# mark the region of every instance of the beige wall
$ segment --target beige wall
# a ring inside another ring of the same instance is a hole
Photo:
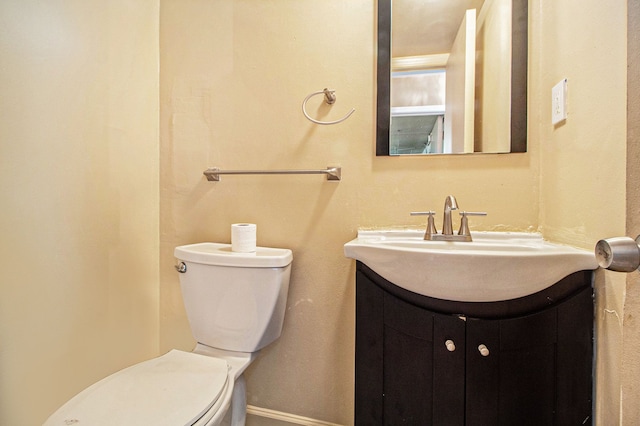
[[[450,153],[471,153],[474,149],[474,118],[476,65],[475,67],[476,49],[476,9],[470,9],[465,12],[450,50],[445,70],[446,74],[445,116],[444,125],[444,147],[443,152]]]
[[[626,130],[626,8],[623,2],[615,7],[606,2],[569,0],[541,0],[532,2],[532,19],[536,22],[532,36],[533,54],[530,71],[531,83],[531,98],[530,133],[536,134],[540,151],[540,229],[547,238],[591,249],[599,238],[625,234]],[[597,366],[596,417],[600,425],[618,424],[620,420],[620,400],[622,319],[624,314],[625,275],[600,271],[596,274]],[[551,123],[551,88],[563,78],[568,78],[568,120],[554,127]],[[594,131],[593,122],[603,124],[600,131]]]
[[[107,2],[91,0],[37,1],[0,1],[0,197],[2,204],[0,211],[0,271],[0,425],[40,425],[52,411],[76,392],[100,378],[123,367],[158,353],[158,100],[158,1],[111,0]]]
[[[634,237],[640,234],[640,170],[638,166],[640,162],[640,3],[635,0],[628,0],[628,57],[627,126],[627,230],[626,235]],[[622,413],[624,425],[635,425],[640,424],[640,385],[638,381],[640,374],[640,322],[638,321],[640,309],[640,273],[628,274],[627,281],[627,291],[625,299],[625,306],[622,360]]]
[[[476,119],[474,123],[475,128],[474,137],[475,150],[483,152],[509,152],[511,147],[510,135],[511,131],[511,86],[503,82],[511,80],[512,68],[512,56],[510,40],[512,29],[512,0],[486,0],[478,14],[478,29],[477,42],[479,51],[477,56],[475,103],[476,115],[481,114],[480,119]]]

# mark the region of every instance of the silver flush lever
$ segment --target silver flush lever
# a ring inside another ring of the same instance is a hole
[[[185,273],[187,271],[187,267],[185,263],[184,262],[180,262],[179,264],[174,266],[177,271],[177,272],[181,273]]]
[[[636,270],[640,267],[640,235],[635,240],[629,237],[617,237],[600,240],[596,245],[595,250],[595,255],[600,267],[614,271],[623,272],[632,272]]]

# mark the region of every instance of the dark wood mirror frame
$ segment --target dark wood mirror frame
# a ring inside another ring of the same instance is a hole
[[[512,35],[511,116],[511,153],[521,153],[527,151],[527,90],[528,50],[528,0],[513,0]],[[376,156],[390,156],[389,135],[391,115],[390,97],[391,71],[391,30],[392,0],[378,0],[377,35],[377,114],[376,137]]]

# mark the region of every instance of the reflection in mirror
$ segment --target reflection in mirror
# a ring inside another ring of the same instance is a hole
[[[443,69],[431,70],[405,71],[393,72],[391,78],[392,83],[391,100],[391,118],[389,137],[389,149],[391,155],[436,153],[443,152],[445,141],[444,137],[446,76]]]
[[[526,151],[527,21],[527,0],[378,0],[377,134],[376,155],[438,154],[486,152],[498,153]]]

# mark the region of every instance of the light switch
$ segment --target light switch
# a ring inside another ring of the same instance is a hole
[[[567,119],[567,79],[565,78],[553,87],[552,92],[552,124],[555,125]]]

